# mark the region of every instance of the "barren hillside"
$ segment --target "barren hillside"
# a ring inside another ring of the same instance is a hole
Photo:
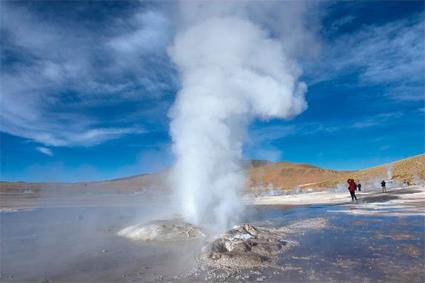
[[[379,166],[357,171],[341,171],[322,169],[311,165],[282,162],[266,164],[251,167],[250,170],[249,188],[256,190],[266,187],[270,185],[276,189],[290,190],[296,187],[305,188],[329,188],[334,187],[340,183],[344,183],[349,177],[362,182],[369,181],[376,179],[390,179],[402,182],[413,183],[418,179],[425,180],[425,155],[419,155],[413,157],[386,164]]]
[[[256,166],[252,166],[249,170],[249,178],[248,187],[252,190],[260,190],[265,188],[271,186],[275,189],[292,189],[298,186],[309,186],[309,185],[337,178],[341,175],[349,172],[343,171],[329,170],[305,164],[300,164],[285,162],[280,162],[276,163],[272,163]]]
[[[260,161],[253,161],[248,167],[249,176],[247,186],[249,190],[266,190],[270,185],[275,189],[290,190],[297,188],[330,188],[335,186],[339,183],[343,183],[348,178],[353,178],[362,182],[375,179],[391,179],[403,182],[414,182],[419,179],[425,180],[425,155],[420,155],[383,165],[362,170],[354,171],[341,171],[325,169],[306,164],[300,164],[285,162],[279,162],[275,163]],[[48,188],[53,190],[58,188],[89,191],[94,189],[109,192],[125,193],[139,191],[145,189],[165,189],[167,187],[167,171],[158,173],[143,175],[111,180],[96,182],[74,183],[37,183],[15,182],[0,182],[0,192],[6,193],[31,191],[35,193],[42,189]]]

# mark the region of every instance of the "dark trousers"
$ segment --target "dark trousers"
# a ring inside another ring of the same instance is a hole
[[[356,198],[355,192],[350,192],[350,194],[353,202],[355,199],[357,202],[357,196]]]

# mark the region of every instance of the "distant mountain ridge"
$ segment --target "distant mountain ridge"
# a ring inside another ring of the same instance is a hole
[[[274,162],[255,160],[247,162],[247,191],[258,191],[265,190],[271,187],[278,190],[292,190],[295,188],[315,188],[317,189],[334,187],[341,183],[345,183],[346,179],[352,178],[361,182],[382,179],[392,179],[398,182],[414,183],[417,180],[425,180],[425,154],[415,156],[363,170],[345,171],[326,169],[307,164],[286,162]],[[151,174],[145,174],[104,181],[73,183],[37,183],[15,182],[0,182],[0,191],[5,192],[12,190],[23,190],[28,189],[35,190],[39,190],[43,188],[49,188],[90,189],[95,188],[107,191],[112,190],[112,191],[127,192],[138,191],[150,188],[162,190],[166,190],[173,186],[169,182],[167,177],[169,170]]]

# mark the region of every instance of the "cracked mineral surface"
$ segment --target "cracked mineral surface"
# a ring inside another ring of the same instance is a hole
[[[191,224],[178,220],[155,220],[157,221],[152,221],[146,224],[140,224],[127,227],[119,231],[117,235],[124,237],[134,240],[147,241],[163,241],[184,240],[188,239],[201,238],[205,237],[205,235],[201,228]]]
[[[298,222],[281,227],[274,227],[256,226],[249,224],[244,224],[236,226],[232,229],[215,239],[203,248],[200,258],[201,265],[217,268],[248,268],[271,267],[275,267],[279,255],[289,249],[298,245],[298,242],[290,237],[291,234],[309,229],[320,229],[325,227],[327,223],[325,219],[321,218],[313,218]]]
[[[230,267],[247,268],[267,266],[273,265],[277,259],[277,255],[281,253],[285,250],[297,244],[295,241],[285,240],[286,233],[277,229],[255,226],[248,224],[244,224],[235,227],[214,240],[204,248],[200,257],[201,262],[207,266],[222,267]]]

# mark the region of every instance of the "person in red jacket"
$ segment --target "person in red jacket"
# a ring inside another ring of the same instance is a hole
[[[357,186],[353,179],[348,179],[347,182],[349,184],[348,189],[350,193],[352,200],[352,201],[356,200],[357,202],[357,198],[355,194],[356,188]]]

